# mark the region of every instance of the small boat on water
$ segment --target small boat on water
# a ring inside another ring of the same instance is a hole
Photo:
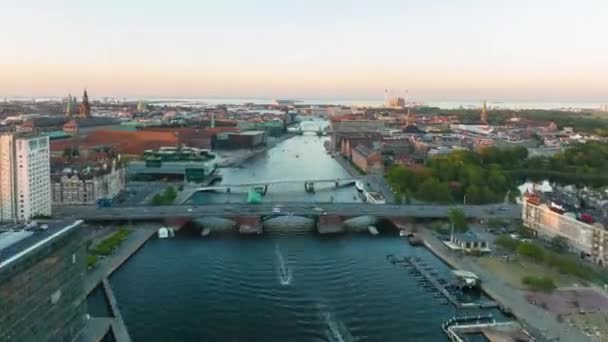
[[[358,190],[356,191],[363,192],[364,190],[364,184],[360,181],[356,181],[355,184],[355,188]]]
[[[175,236],[175,232],[173,228],[167,227],[162,227],[157,230],[158,237],[159,239],[163,239],[173,237]]]
[[[164,239],[169,237],[169,231],[167,227],[162,227],[160,228],[159,229],[157,233],[159,239]]]
[[[369,231],[371,235],[375,236],[379,234],[379,232],[375,226],[370,225],[369,227],[368,225],[368,231]]]
[[[406,232],[404,230],[400,230],[399,232],[399,236],[406,236]]]
[[[204,228],[201,232],[201,236],[206,237],[210,235],[211,231],[209,228]]]

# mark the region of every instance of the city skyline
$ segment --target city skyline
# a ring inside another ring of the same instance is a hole
[[[384,89],[410,90],[413,99],[474,99],[606,102],[608,83],[608,48],[600,43],[607,30],[601,24],[608,5],[600,1],[588,0],[575,4],[565,1],[512,1],[503,6],[475,0],[468,0],[455,4],[442,1],[377,1],[372,5],[363,1],[334,1],[330,4],[314,1],[290,4],[270,0],[259,2],[236,1],[208,4],[179,0],[168,5],[157,2],[129,2],[108,1],[83,8],[77,1],[65,0],[50,4],[39,1],[20,2],[9,1],[0,15],[0,28],[4,33],[3,52],[0,56],[0,96],[64,96],[86,87],[98,96],[139,97],[345,98],[352,99],[382,99]]]

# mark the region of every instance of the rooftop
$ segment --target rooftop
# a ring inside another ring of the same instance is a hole
[[[44,230],[40,229],[43,225],[41,224],[26,230],[24,225],[8,225],[0,226],[0,270],[16,261],[20,258],[35,250],[66,233],[80,225],[83,221],[79,220],[74,222],[62,220],[45,223],[49,227]]]
[[[471,231],[469,231],[465,233],[455,233],[454,235],[454,239],[464,242],[471,242],[484,241],[484,240]]]

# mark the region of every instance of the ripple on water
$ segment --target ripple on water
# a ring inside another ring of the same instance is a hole
[[[134,341],[252,341],[251,336],[264,336],[264,341],[325,341],[351,337],[358,341],[385,341],[402,340],[425,341],[442,339],[439,323],[453,314],[451,308],[439,305],[408,276],[407,272],[396,267],[386,261],[387,253],[416,254],[433,261],[433,256],[424,250],[413,249],[398,238],[377,237],[373,238],[363,234],[331,239],[321,238],[313,234],[290,236],[272,234],[263,238],[247,239],[225,237],[213,239],[190,237],[151,241],[125,265],[115,273],[111,279],[125,319]],[[277,246],[293,278],[289,286],[282,286],[277,275]]]

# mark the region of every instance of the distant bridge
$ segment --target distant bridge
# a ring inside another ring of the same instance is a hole
[[[333,184],[337,187],[351,185],[355,183],[358,179],[356,178],[339,178],[335,179],[328,179],[306,180],[305,179],[299,180],[295,179],[273,180],[252,182],[233,184],[225,184],[214,186],[201,187],[193,189],[192,193],[207,191],[215,191],[222,190],[230,192],[232,188],[253,187],[264,187],[263,194],[266,194],[269,185],[280,184],[303,184],[306,191],[309,192],[314,192],[314,185],[320,183],[328,183]]]

